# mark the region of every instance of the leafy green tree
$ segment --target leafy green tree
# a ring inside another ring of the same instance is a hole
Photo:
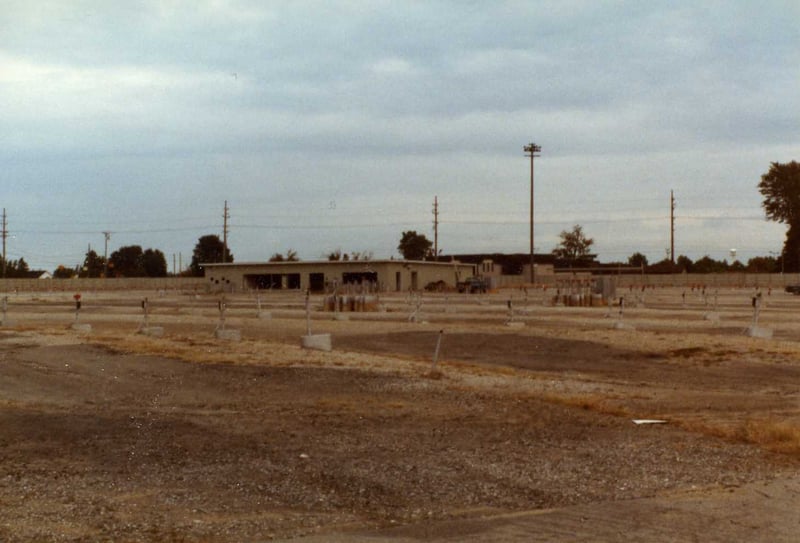
[[[337,248],[337,249],[327,254],[326,257],[328,261],[367,261],[372,260],[374,255],[372,251],[354,251],[348,254],[349,253],[342,252],[341,248]]]
[[[676,265],[679,271],[688,273],[693,271],[694,266],[694,262],[688,257],[684,255],[679,255],[676,260]]]
[[[69,279],[75,277],[75,270],[68,268],[63,265],[59,265],[53,272],[53,277],[59,279]]]
[[[163,277],[167,275],[167,264],[166,259],[162,251],[149,248],[143,251],[141,246],[137,245],[121,247],[110,255],[109,260],[109,274],[118,277]]]
[[[280,253],[275,253],[270,257],[269,262],[293,262],[300,261],[296,251],[288,249],[285,256]]]
[[[729,267],[726,261],[719,261],[712,259],[707,255],[694,262],[692,269],[692,273],[718,273],[727,271]]]
[[[4,277],[9,278],[24,278],[29,276],[30,270],[28,265],[24,258],[20,258],[19,260],[13,260],[4,262],[0,255],[0,266],[3,266]]]
[[[109,256],[109,273],[116,277],[141,277],[145,275],[142,259],[143,253],[142,247],[138,245],[122,246]]]
[[[561,243],[552,251],[556,257],[568,260],[576,260],[590,256],[589,250],[594,243],[594,240],[585,236],[582,226],[575,224],[571,231],[563,231],[560,233]]]
[[[742,262],[737,259],[729,265],[727,265],[727,261],[723,262],[726,266],[727,271],[742,272],[746,271],[746,267]]]
[[[800,224],[796,225],[790,225],[787,231],[786,237],[781,255],[785,272],[796,272],[800,271]]]
[[[142,255],[142,263],[141,263],[144,274],[148,277],[167,277],[167,264],[165,256],[162,251],[155,249],[146,249]]]
[[[767,219],[787,224],[788,228],[782,254],[784,261],[784,272],[795,272],[800,270],[800,163],[792,161],[784,164],[776,162],[771,163],[769,171],[762,175],[758,188],[764,199],[762,203]]]
[[[754,257],[749,259],[745,270],[752,273],[773,273],[780,271],[779,262],[775,257]]]
[[[646,256],[639,252],[632,254],[628,259],[628,265],[638,267],[646,267],[648,264],[648,260]]]
[[[83,265],[79,274],[80,277],[97,278],[101,277],[105,270],[105,258],[97,255],[97,254],[94,250],[90,250],[86,253]]]
[[[419,234],[415,231],[403,231],[398,247],[398,250],[405,260],[422,260],[431,255],[431,250],[433,243],[429,240],[423,234]]]
[[[13,263],[13,267],[16,271],[17,277],[27,277],[30,272],[29,266],[24,258],[20,257],[20,259]]]
[[[675,273],[679,270],[676,264],[672,262],[670,258],[665,258],[655,263],[647,266],[647,273],[664,274],[671,273]]]
[[[229,263],[234,261],[233,254],[225,248],[223,241],[216,235],[207,235],[199,238],[193,252],[190,268],[192,275],[199,277],[203,276],[202,263],[219,263],[223,262],[223,255],[225,256],[224,261]]]

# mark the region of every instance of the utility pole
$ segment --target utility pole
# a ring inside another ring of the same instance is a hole
[[[526,156],[530,157],[530,275],[529,279],[531,284],[535,284],[534,246],[534,158],[540,156],[541,146],[531,143],[524,146],[524,152],[527,153]]]
[[[110,239],[111,231],[103,231],[105,239],[104,260],[104,270],[103,279],[107,278],[108,274],[108,243]]]
[[[7,228],[7,223],[6,210],[7,209],[3,208],[2,221],[2,260],[3,258],[2,267],[2,277],[5,278],[6,276],[6,241],[8,233]]]
[[[434,223],[434,260],[438,261],[438,207],[438,197],[435,195],[433,207]]]
[[[670,255],[672,264],[675,264],[675,244],[674,240],[675,234],[675,202],[674,193],[671,189],[670,200],[670,206],[671,210],[670,215]]]
[[[228,245],[227,241],[228,231],[229,207],[228,209],[227,199],[224,203],[223,226],[223,249],[222,262],[225,263],[226,261],[228,250]]]

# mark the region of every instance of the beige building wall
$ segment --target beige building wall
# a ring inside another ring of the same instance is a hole
[[[0,292],[73,292],[126,290],[157,291],[161,290],[202,291],[206,289],[206,282],[203,278],[187,277],[167,277],[163,278],[99,278],[47,279],[0,279]]]

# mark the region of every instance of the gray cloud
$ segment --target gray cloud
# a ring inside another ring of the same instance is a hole
[[[739,235],[743,227],[718,218],[695,220],[690,216],[739,208],[746,217],[760,214],[757,180],[770,162],[796,159],[800,116],[798,6],[793,2],[644,3],[640,2],[436,2],[407,4],[391,2],[201,2],[189,8],[157,1],[130,3],[9,2],[0,16],[0,120],[2,124],[0,202],[10,210],[19,250],[44,267],[81,261],[89,231],[116,230],[115,242],[129,241],[187,255],[198,237],[219,223],[223,199],[232,203],[234,254],[251,260],[291,246],[310,259],[334,247],[391,255],[402,228],[429,231],[431,198],[438,194],[444,210],[441,239],[446,251],[527,249],[527,163],[521,147],[532,139],[545,147],[537,168],[537,213],[542,250],[550,251],[560,230],[584,222],[604,257],[617,259],[639,250],[661,259],[667,226],[660,223],[670,188],[678,193],[687,228],[679,230],[687,251],[698,257],[743,239],[740,256],[763,254],[782,243],[782,227],[743,218],[747,240]],[[55,245],[50,231],[67,231]]]

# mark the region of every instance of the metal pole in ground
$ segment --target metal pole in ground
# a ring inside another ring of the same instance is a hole
[[[752,327],[754,330],[757,326],[761,305],[761,294],[760,292],[752,298],[753,314]]]
[[[147,298],[144,298],[141,304],[144,314],[144,319],[143,328],[148,328],[148,307],[149,303]]]
[[[432,362],[431,371],[435,371],[437,366],[439,355],[443,334],[443,330],[440,330],[438,335],[435,349]]]
[[[218,325],[217,330],[225,330],[225,318],[226,304],[224,296],[218,303],[218,307],[220,315],[220,320]]]
[[[77,325],[79,318],[79,314],[81,307],[81,295],[79,294],[75,294],[74,297],[76,306],[75,309],[75,322]]]
[[[307,290],[306,293],[305,303],[306,319],[306,335],[309,336],[311,335],[310,312],[310,290]]]

